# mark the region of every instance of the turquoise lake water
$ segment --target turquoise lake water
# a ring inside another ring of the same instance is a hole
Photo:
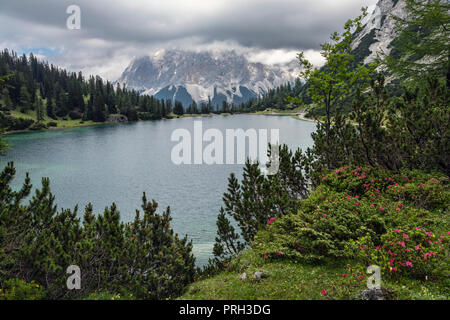
[[[140,209],[142,192],[145,191],[149,200],[154,199],[159,203],[161,209],[170,206],[173,219],[172,225],[175,231],[181,235],[187,234],[194,244],[194,251],[198,265],[204,265],[211,256],[216,230],[216,217],[222,204],[222,196],[227,188],[227,179],[233,171],[240,178],[243,165],[175,165],[171,160],[171,150],[178,143],[170,141],[173,130],[183,128],[193,132],[193,121],[202,121],[203,129],[216,128],[225,134],[225,129],[279,129],[280,141],[287,144],[293,149],[300,148],[305,149],[312,144],[311,134],[315,129],[315,123],[297,120],[287,116],[233,115],[143,122],[97,126],[63,130],[12,134],[4,138],[11,148],[5,157],[0,158],[2,168],[7,161],[14,161],[18,173],[13,185],[18,188],[22,184],[26,172],[29,172],[34,187],[40,187],[41,177],[49,177],[58,208],[72,208],[78,203],[81,215],[85,205],[90,202],[94,205],[94,211],[98,213],[113,202],[118,206],[123,221],[130,221],[134,218],[136,209]]]

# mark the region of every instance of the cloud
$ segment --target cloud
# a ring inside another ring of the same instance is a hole
[[[69,0],[41,0],[37,2],[29,0],[1,0],[0,5],[0,45],[21,52],[28,52],[34,48],[40,48],[42,52],[51,62],[75,71],[80,70],[89,74],[98,74],[112,80],[116,79],[133,57],[144,55],[162,48],[177,48],[194,50],[207,49],[233,49],[246,53],[251,60],[272,63],[284,62],[301,50],[305,50],[318,61],[320,57],[317,53],[320,44],[327,40],[331,32],[339,30],[347,19],[357,16],[361,7],[373,5],[377,0],[342,0],[338,1],[322,0],[199,0],[192,1],[180,0]],[[70,30],[66,29],[67,7],[74,3],[81,8],[81,30]],[[44,48],[50,49],[50,54],[46,54]]]

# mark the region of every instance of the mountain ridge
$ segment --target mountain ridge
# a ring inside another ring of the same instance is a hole
[[[194,51],[175,49],[171,50],[160,50],[150,56],[143,56],[133,59],[117,81],[129,88],[145,94],[153,95],[159,99],[179,100],[186,107],[194,101],[198,103],[210,101],[214,106],[219,106],[224,102],[238,104],[242,103],[266,93],[271,89],[278,87],[287,83],[293,83],[300,73],[300,67],[297,60],[293,60],[288,63],[282,64],[269,65],[257,62],[251,62],[243,55],[237,53],[233,50],[215,51]],[[356,65],[362,63],[367,64],[375,60],[379,53],[390,54],[392,50],[392,43],[397,35],[394,27],[395,21],[392,15],[405,17],[405,2],[401,0],[379,0],[374,6],[369,9],[369,14],[364,20],[363,29],[355,37],[352,47]]]
[[[130,62],[117,82],[123,84],[128,88],[163,99],[179,100],[185,107],[194,101],[198,103],[210,100],[213,105],[221,105],[224,101],[237,104],[244,102],[263,94],[274,88],[287,83],[293,83],[299,73],[299,65],[295,59],[286,64],[268,65],[257,62],[251,62],[243,55],[237,53],[233,50],[221,51],[202,51],[198,52],[183,50],[161,50],[150,56],[139,57]]]
[[[393,40],[398,36],[395,26],[395,19],[391,16],[397,16],[402,18],[406,17],[405,4],[404,0],[379,0],[373,9],[364,20],[365,22],[362,31],[356,34],[352,47],[357,54],[355,54],[357,62],[367,64],[374,61],[379,53],[390,54],[392,49],[391,45]]]

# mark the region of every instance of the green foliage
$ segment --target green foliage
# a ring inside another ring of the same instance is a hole
[[[288,259],[268,259],[261,256],[252,249],[248,249],[240,254],[227,265],[223,271],[216,275],[197,281],[189,286],[185,294],[179,298],[185,300],[218,300],[227,299],[241,300],[343,300],[353,299],[362,300],[361,293],[367,289],[367,266],[363,267],[352,263],[346,265],[341,263],[317,264],[298,263]],[[396,278],[386,277],[382,274],[382,288],[386,294],[385,298],[389,300],[447,300],[450,293],[450,286],[441,279],[437,280],[420,281],[409,277],[400,275]],[[268,277],[261,279],[257,279],[252,276],[257,271],[265,273]],[[247,276],[243,281],[239,277],[245,272]]]
[[[447,208],[450,198],[450,191],[447,178],[428,175],[415,176],[416,172],[411,172],[395,175],[388,171],[365,167],[350,168],[343,167],[323,177],[323,182],[310,197],[301,202],[299,211],[269,222],[267,227],[258,233],[252,246],[256,252],[269,259],[287,258],[292,260],[308,262],[319,262],[331,259],[344,261],[355,256],[355,252],[348,249],[348,244],[361,239],[378,246],[389,240],[393,230],[411,230],[418,227],[437,232],[447,232],[450,225],[448,221],[449,213]],[[352,245],[357,251],[364,245]],[[417,198],[421,198],[421,202],[417,202]],[[417,194],[419,187],[421,195]]]
[[[212,273],[215,271],[220,270],[224,262],[230,260],[230,258],[236,255],[244,249],[245,245],[239,241],[240,237],[238,233],[236,233],[234,228],[227,217],[223,208],[222,207],[219,215],[218,215],[216,224],[218,229],[217,230],[217,235],[213,249],[214,259],[209,261],[209,265],[205,268],[205,273]]]
[[[335,32],[331,37],[332,43],[323,43],[321,54],[326,60],[326,66],[319,69],[314,67],[305,57],[303,52],[299,54],[298,58],[303,69],[301,75],[308,83],[308,91],[315,107],[325,111],[325,120],[318,119],[318,129],[315,135],[315,147],[320,148],[320,152],[315,152],[320,156],[327,167],[331,168],[343,165],[341,159],[346,158],[345,149],[337,144],[343,140],[352,142],[352,129],[343,117],[345,102],[358,90],[366,90],[369,84],[370,76],[375,72],[375,65],[354,65],[354,56],[352,52],[352,44],[354,32],[359,32],[362,28],[361,21],[367,12],[363,8],[363,14],[355,19],[347,21],[342,34]]]
[[[280,172],[289,172],[286,176],[265,177],[256,166],[246,165],[241,184],[233,174],[229,180],[228,192],[224,196],[225,207],[218,218],[218,235],[215,252],[222,259],[215,259],[216,265],[222,260],[221,270],[227,270],[239,256],[230,244],[240,240],[232,227],[236,222],[246,246],[252,247],[248,250],[270,264],[289,261],[324,265],[332,261],[343,264],[352,259],[357,264],[350,277],[343,277],[342,290],[335,284],[323,292],[324,298],[360,298],[356,295],[364,286],[364,277],[361,273],[368,264],[377,264],[390,274],[390,279],[398,282],[395,287],[405,279],[428,278],[443,282],[448,291],[448,242],[450,193],[448,185],[450,145],[448,82],[439,72],[433,72],[433,62],[409,82],[407,72],[400,72],[401,80],[394,84],[403,90],[394,93],[386,88],[385,74],[377,72],[376,63],[366,66],[358,65],[351,47],[354,35],[361,30],[361,16],[346,23],[343,34],[332,34],[332,43],[322,45],[322,54],[327,61],[324,67],[316,69],[300,53],[299,60],[303,67],[302,75],[307,81],[302,90],[308,90],[314,110],[324,110],[324,116],[319,118],[316,132],[312,134],[314,146],[303,154],[299,151],[292,157],[285,157]],[[442,32],[433,36],[444,41],[430,49],[430,55],[437,54],[435,48],[448,46],[448,33]],[[448,19],[448,12],[435,12],[437,20],[426,23],[437,25]],[[415,251],[403,251],[402,241],[413,247],[429,248],[422,255]],[[432,297],[427,286],[420,286],[417,297]],[[430,244],[421,229],[441,236]],[[395,253],[398,257],[393,264],[400,272],[392,272],[388,252]],[[418,53],[435,40],[429,38],[424,40]],[[396,250],[384,251],[392,242],[397,243]],[[404,241],[396,230],[402,230],[409,239]],[[412,294],[396,291],[397,297],[408,296]],[[397,46],[403,55],[409,55],[407,49]],[[446,72],[445,60],[436,61],[444,66],[440,70]],[[437,27],[426,31],[428,35],[438,31]],[[437,1],[430,1],[428,6],[436,8]],[[287,99],[296,105],[300,98]],[[399,70],[392,67],[393,74]],[[424,12],[416,12],[418,17]]]
[[[288,110],[292,110],[296,108],[301,105],[303,101],[299,98],[306,89],[303,84],[298,77],[292,87],[291,84],[282,85],[277,88],[269,90],[268,92],[257,99],[246,103],[242,107],[250,111],[260,111],[268,109]]]
[[[38,284],[33,281],[28,283],[23,280],[17,279],[11,279],[5,282],[3,287],[4,288],[0,287],[0,300],[39,300],[44,298],[45,294],[43,288]]]
[[[90,77],[86,80],[81,73],[73,73],[51,66],[47,63],[39,61],[33,54],[19,56],[14,52],[6,50],[0,52],[0,97],[8,110],[20,110],[23,114],[34,109],[37,122],[42,122],[46,116],[54,120],[61,118],[92,120],[96,122],[102,122],[106,120],[108,115],[121,113],[131,121],[138,121],[137,111],[152,113],[152,119],[158,119],[169,117],[171,110],[171,103],[156,99],[152,96],[142,95],[135,91],[118,86],[114,88],[113,84],[98,77]],[[13,128],[7,124],[0,123],[1,127],[10,130],[21,130]]]
[[[23,112],[28,109],[31,108],[31,97],[26,86],[22,86],[20,89],[20,92],[19,105],[21,108],[21,112]]]
[[[34,122],[35,121],[31,119],[17,118],[7,115],[2,112],[0,112],[0,127],[4,130],[8,131],[13,130],[24,130],[29,128]]]
[[[450,105],[448,100],[450,87],[446,86],[443,78],[427,76],[423,78],[421,82],[413,83],[406,87],[402,97],[394,99],[390,105],[386,119],[388,145],[392,146],[386,151],[397,157],[399,163],[393,168],[404,167],[412,169],[438,170],[450,175]]]
[[[108,300],[125,300],[127,301],[132,300],[136,300],[136,298],[133,294],[127,293],[122,294],[120,293],[112,293],[101,291],[100,292],[96,292],[92,293],[88,296],[82,299],[85,300],[103,300],[101,301]]]
[[[299,169],[306,167],[308,159],[300,150],[294,153],[286,146],[279,146],[279,171],[275,174],[266,176],[262,174],[258,164],[247,161],[244,169],[243,178],[240,183],[233,173],[229,179],[227,192],[223,195],[224,205],[219,215],[217,223],[218,229],[218,235],[214,249],[215,260],[210,262],[218,263],[228,260],[244,249],[246,244],[250,243],[259,229],[266,224],[269,219],[285,215],[296,210],[298,200],[309,195],[308,180],[307,173]],[[238,235],[228,217],[237,222],[241,235]]]
[[[8,84],[9,80],[13,77],[13,74],[6,74],[8,75],[4,75],[0,76],[0,89],[5,89],[11,86]]]
[[[180,101],[175,101],[175,106],[173,110],[174,114],[179,115],[179,116],[184,114],[184,111],[182,103],[178,102]]]
[[[450,87],[450,64],[449,60],[450,44],[449,32],[450,26],[450,4],[445,0],[419,1],[421,0],[405,0],[406,17],[400,17],[394,16],[396,23],[396,29],[399,35],[394,41],[392,45],[394,49],[390,55],[384,54],[384,64],[394,75],[411,80],[418,80],[425,75],[431,75],[439,77],[443,76],[447,76],[447,87]]]
[[[48,128],[47,124],[39,122],[33,124],[27,129],[35,131],[47,129]]]
[[[116,292],[126,291],[138,298],[151,299],[173,298],[181,294],[187,284],[193,280],[195,259],[192,254],[192,244],[185,238],[180,239],[170,228],[171,218],[169,208],[161,215],[156,213],[157,206],[156,202],[148,203],[143,195],[143,217],[137,212],[134,222],[125,224],[120,221],[120,214],[114,204],[104,210],[103,214],[94,215],[91,205],[87,205],[82,222],[78,217],[77,206],[74,210],[66,209],[58,212],[51,192],[49,179],[43,178],[41,190],[36,190],[28,204],[22,204],[31,192],[30,178],[27,177],[22,188],[18,191],[13,191],[9,186],[15,174],[14,165],[10,162],[0,174],[0,287],[5,287],[10,279],[22,279],[26,282],[34,281],[45,289],[45,298],[66,298],[85,297],[91,293],[103,291]],[[66,270],[69,265],[78,265],[81,270],[81,290],[68,291],[66,285],[67,275]]]
[[[37,97],[36,100],[35,104],[36,116],[36,122],[39,123],[44,120],[44,103],[41,97]]]
[[[404,275],[423,280],[435,280],[448,278],[449,263],[448,258],[449,251],[448,244],[450,236],[446,233],[436,234],[420,227],[410,228],[400,227],[396,229],[391,229],[381,237],[381,241],[376,243],[368,237],[362,237],[355,241],[349,243],[350,252],[356,255],[360,261],[366,265],[376,265],[381,267],[385,276],[396,277]]]
[[[188,242],[187,237],[180,239],[170,228],[171,217],[169,208],[161,215],[156,214],[157,202],[148,203],[144,193],[142,209],[144,213],[141,219],[138,211],[133,223],[127,225],[125,233],[126,237],[125,240],[128,253],[126,257],[129,262],[124,265],[133,266],[128,275],[135,293],[137,297],[149,299],[156,299],[173,298],[179,296],[183,291],[186,285],[193,281],[195,260],[191,253],[192,249],[192,242]]]
[[[313,134],[314,144],[312,151],[317,161],[312,165],[318,173],[324,168],[332,169],[347,165],[368,164],[374,166],[379,166],[396,171],[402,168],[414,169],[439,170],[449,174],[450,134],[449,126],[450,120],[450,106],[448,102],[448,90],[442,79],[428,78],[420,83],[405,86],[403,95],[399,97],[389,98],[384,84],[384,78],[381,74],[370,82],[370,86],[366,91],[356,90],[351,113],[346,115],[340,114],[334,116],[332,125],[328,129],[326,125],[319,123],[317,131]]]

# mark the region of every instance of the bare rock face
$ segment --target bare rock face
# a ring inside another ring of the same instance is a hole
[[[376,59],[378,53],[382,52],[389,56],[391,50],[390,45],[397,35],[395,28],[395,21],[392,16],[397,16],[402,18],[406,17],[405,4],[404,0],[379,0],[375,7],[370,8],[367,16],[364,21],[365,24],[361,32],[357,34],[352,46],[354,50],[364,51],[365,55],[362,59],[365,64],[372,62]]]
[[[153,55],[141,57],[133,60],[120,77],[117,82],[129,88],[154,96],[159,99],[168,99],[181,101],[185,107],[193,101],[198,103],[206,102],[210,99],[214,105],[221,105],[222,101],[238,103],[245,102],[271,89],[287,83],[293,83],[300,73],[298,61],[294,60],[286,64],[273,65],[251,62],[243,55],[231,50],[226,51],[205,51],[199,52],[179,50],[161,50]]]

